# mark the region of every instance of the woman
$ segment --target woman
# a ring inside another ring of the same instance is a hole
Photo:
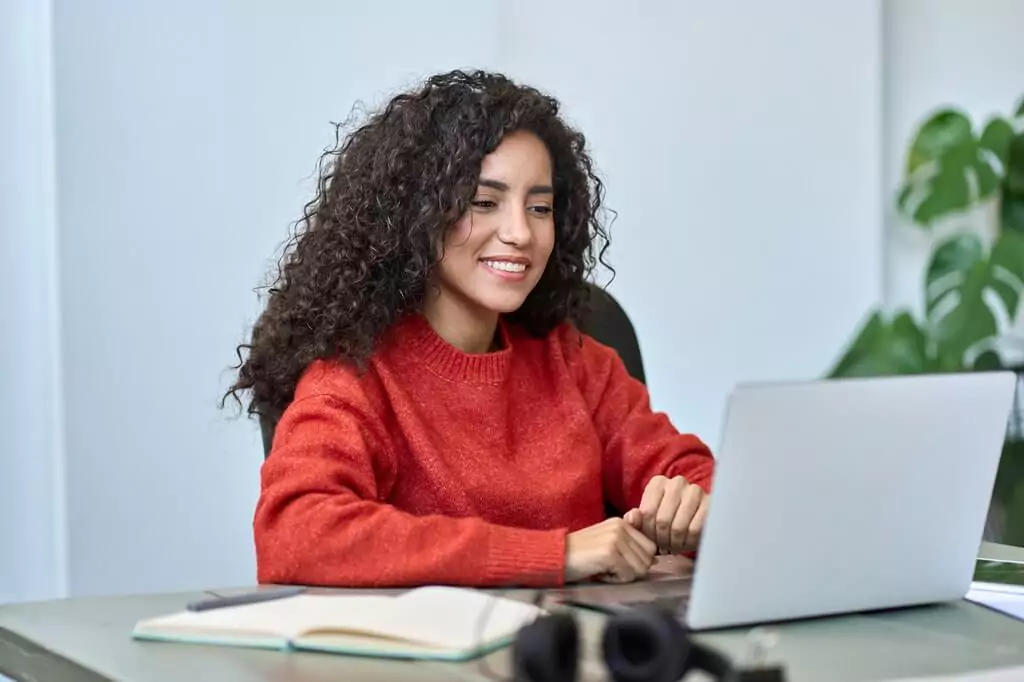
[[[628,582],[645,576],[657,553],[693,551],[702,528],[713,467],[712,455],[698,438],[678,433],[665,416],[651,411],[644,386],[630,377],[615,352],[578,332],[573,325],[585,303],[586,280],[606,242],[598,218],[601,190],[581,135],[562,122],[556,100],[495,74],[455,72],[432,77],[418,90],[397,96],[323,156],[318,191],[288,249],[250,343],[239,348],[242,361],[231,395],[251,394],[248,410],[280,421],[264,468],[254,525],[259,581],[344,586],[404,586],[430,583],[545,586],[592,578]],[[622,518],[604,519],[605,503],[630,511]]]

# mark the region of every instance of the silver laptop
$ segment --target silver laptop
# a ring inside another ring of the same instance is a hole
[[[680,618],[698,630],[909,606],[961,599],[969,590],[1016,389],[1016,376],[1007,371],[738,386],[729,398],[709,512],[692,581],[676,594]],[[647,589],[653,597],[669,586],[655,581]],[[572,601],[587,601],[586,590],[578,590]]]

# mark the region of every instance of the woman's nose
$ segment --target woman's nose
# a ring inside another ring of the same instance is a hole
[[[517,208],[510,210],[504,221],[498,237],[505,243],[512,244],[518,247],[523,247],[529,244],[532,238],[532,233],[529,222],[529,217],[525,209]]]

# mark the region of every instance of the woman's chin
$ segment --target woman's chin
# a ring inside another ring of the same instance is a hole
[[[511,296],[513,295],[505,295],[481,297],[477,304],[482,308],[496,314],[503,315],[512,313],[521,308],[527,297],[520,295]]]

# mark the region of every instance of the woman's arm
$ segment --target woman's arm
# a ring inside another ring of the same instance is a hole
[[[374,586],[406,586],[433,583],[482,586],[553,586],[564,582],[566,539],[565,530],[529,530],[496,525],[477,518],[454,518],[437,515],[415,517],[384,502],[395,475],[395,463],[359,396],[310,395],[291,404],[278,424],[274,447],[261,472],[262,488],[254,523],[259,582],[357,587]]]
[[[584,334],[581,346],[579,333],[574,331],[566,339],[575,345],[574,351],[582,393],[592,412],[594,423],[604,448],[603,481],[605,498],[622,513],[639,507],[645,488],[657,475],[670,479],[680,476],[710,493],[715,461],[708,447],[696,436],[678,432],[666,415],[651,409],[648,392],[644,384],[630,376],[616,352]]]

